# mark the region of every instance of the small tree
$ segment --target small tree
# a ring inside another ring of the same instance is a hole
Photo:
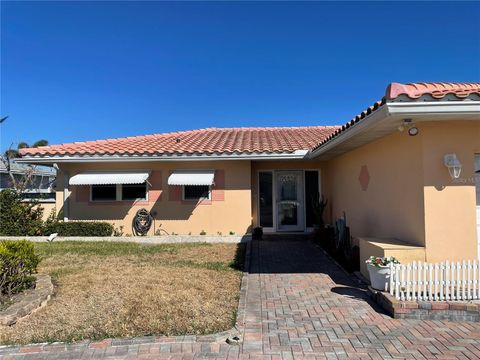
[[[23,202],[20,194],[12,189],[7,189],[0,191],[0,236],[34,236],[43,235],[44,226],[42,221],[43,209],[34,202]]]
[[[3,155],[0,156],[0,159],[4,165],[9,175],[12,187],[17,193],[23,193],[32,181],[35,170],[35,166],[28,166],[20,177],[16,177],[12,169],[12,160],[16,159],[21,157],[19,149],[21,149],[30,147],[26,142],[20,142],[15,150],[11,145],[9,149],[5,151]],[[31,147],[48,146],[48,141],[46,140],[39,140],[34,143]]]

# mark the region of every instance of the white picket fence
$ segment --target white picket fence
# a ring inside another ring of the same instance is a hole
[[[433,263],[415,262],[408,264],[391,264],[390,287],[390,294],[399,300],[451,301],[460,300],[473,300],[480,299],[480,263],[476,261],[449,262]]]

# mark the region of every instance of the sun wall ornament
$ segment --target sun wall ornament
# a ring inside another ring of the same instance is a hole
[[[368,168],[366,165],[363,165],[360,170],[360,174],[359,175],[358,180],[360,184],[362,191],[367,191],[369,185],[370,179]]]

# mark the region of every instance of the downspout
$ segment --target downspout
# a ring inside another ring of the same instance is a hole
[[[69,208],[68,204],[69,192],[69,174],[68,172],[64,172],[64,181],[63,200],[63,208],[64,222],[68,222],[69,218]]]

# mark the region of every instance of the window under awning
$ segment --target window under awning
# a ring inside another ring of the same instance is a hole
[[[143,172],[119,171],[113,171],[111,172],[86,172],[77,174],[73,176],[69,179],[69,185],[100,185],[123,184],[141,184],[145,182],[148,178],[150,173],[145,171]]]
[[[214,178],[215,170],[177,170],[170,175],[168,179],[168,185],[189,185],[204,186],[206,185],[210,186],[214,184]]]

